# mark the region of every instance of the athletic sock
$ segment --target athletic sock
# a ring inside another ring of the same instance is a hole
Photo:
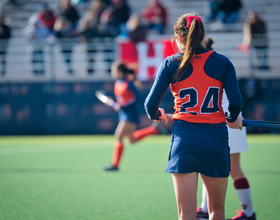
[[[112,161],[112,165],[118,168],[119,166],[119,162],[120,164],[121,157],[123,153],[124,146],[122,142],[117,142],[114,147],[114,149]]]
[[[150,126],[136,131],[133,133],[133,135],[137,141],[139,141],[144,138],[150,135],[154,135],[159,133],[158,129],[154,126]]]
[[[205,187],[203,183],[202,186],[203,184],[202,193],[202,200],[201,205],[200,207],[202,212],[207,213],[208,213],[208,203],[207,192]]]
[[[252,204],[252,200],[250,187],[248,182],[246,178],[242,178],[234,181],[234,185],[240,202],[240,204],[245,215],[249,217],[253,215],[254,212]]]

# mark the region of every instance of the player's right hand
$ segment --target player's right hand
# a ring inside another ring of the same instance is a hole
[[[113,106],[114,109],[117,113],[119,111],[121,107],[120,106],[119,104],[115,102]]]
[[[159,108],[160,112],[161,112],[161,116],[158,118],[162,120],[160,121],[164,121],[166,125],[168,123],[168,119],[163,108]]]
[[[227,122],[228,127],[230,128],[242,130],[243,126],[242,125],[242,117],[243,116],[239,115],[236,120],[237,121],[231,122]]]

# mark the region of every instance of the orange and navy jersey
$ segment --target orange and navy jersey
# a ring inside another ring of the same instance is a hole
[[[181,52],[173,56],[167,57],[162,63],[159,68],[153,85],[150,92],[145,101],[145,109],[150,119],[158,119],[160,112],[158,109],[161,101],[169,86],[174,97],[174,105],[175,111],[173,116],[173,120],[182,120],[195,123],[206,123],[215,124],[227,121],[231,122],[236,120],[242,107],[242,100],[237,81],[235,70],[231,62],[224,56],[215,52],[204,49],[201,45],[190,65],[178,82],[174,81],[173,78],[180,64],[178,59],[184,55]],[[225,117],[222,106],[223,87],[225,90],[229,100],[229,107],[228,111],[230,114]]]
[[[115,82],[114,90],[114,94],[117,102],[121,107],[124,107],[132,104],[139,100],[139,93],[137,89],[134,85],[133,82],[125,78],[124,79],[120,79]]]
[[[226,121],[225,116],[223,110],[221,106],[223,87],[223,82],[210,77],[204,72],[204,65],[209,56],[213,53],[213,51],[209,51],[203,54],[199,54],[195,56],[191,63],[193,70],[192,74],[188,78],[183,80],[176,83],[171,84],[171,91],[174,97],[175,107],[174,105],[175,112],[173,116],[173,120],[184,120],[189,122],[200,123],[220,123]]]

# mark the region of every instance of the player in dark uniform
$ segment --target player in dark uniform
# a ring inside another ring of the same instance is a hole
[[[201,45],[204,35],[204,27],[200,17],[188,14],[185,14],[178,19],[174,27],[175,36],[173,38],[176,42],[179,51],[176,55],[168,57],[163,61],[158,70],[155,81],[145,102],[145,108],[149,118],[159,121],[162,117],[159,105],[169,85],[175,99],[175,112],[173,116],[174,125],[173,126],[171,142],[168,165],[166,171],[172,174],[175,193],[177,200],[178,213],[179,219],[196,219],[198,172],[200,174],[207,191],[209,202],[209,216],[211,220],[215,219],[224,220],[224,205],[228,179],[230,168],[230,159],[228,141],[228,132],[226,122],[230,128],[242,129],[242,118],[238,116],[242,107],[242,100],[237,81],[235,70],[231,62],[224,56],[213,51],[204,49]],[[223,89],[225,89],[229,100],[229,115],[225,116],[222,106]]]
[[[140,99],[140,95],[137,89],[134,84],[133,79],[135,75],[133,70],[127,68],[126,65],[120,62],[116,61],[112,66],[111,71],[112,77],[116,80],[114,88],[114,94],[116,99],[116,103],[113,107],[118,113],[119,119],[119,123],[115,131],[115,136],[117,141],[114,147],[114,151],[111,165],[103,169],[109,171],[118,171],[121,158],[123,154],[124,147],[123,140],[124,137],[127,136],[130,142],[134,143],[140,140],[149,135],[159,134],[158,128],[152,124],[151,126],[135,131],[137,126],[139,122],[138,105]]]

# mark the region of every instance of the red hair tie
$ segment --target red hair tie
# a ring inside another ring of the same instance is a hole
[[[187,28],[190,28],[191,23],[193,19],[197,19],[199,22],[200,25],[201,21],[201,17],[195,16],[189,16],[186,18],[187,24]]]

